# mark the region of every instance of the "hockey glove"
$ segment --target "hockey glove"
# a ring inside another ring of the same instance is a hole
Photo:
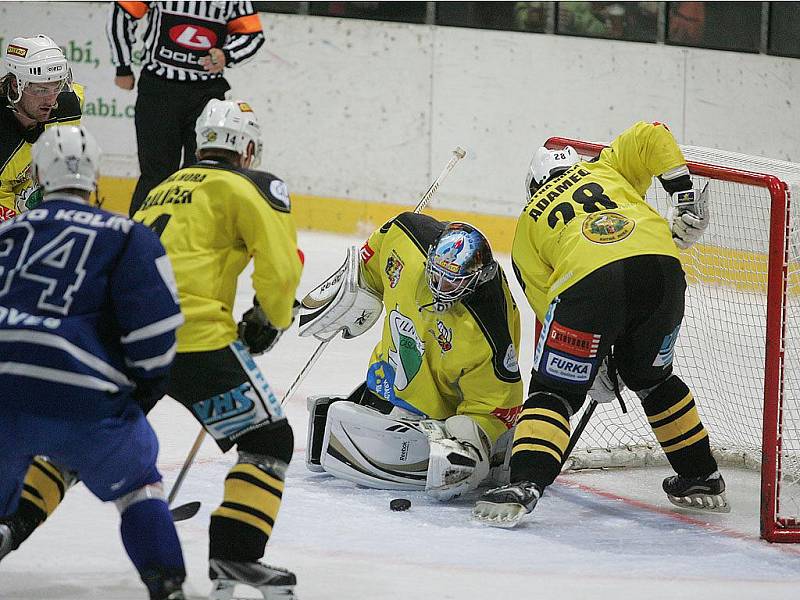
[[[680,249],[687,249],[700,238],[708,226],[710,219],[710,214],[708,204],[709,187],[707,182],[699,195],[694,189],[676,192],[672,196],[672,207],[670,211],[670,220],[673,240]]]
[[[285,330],[276,328],[271,324],[256,298],[254,298],[254,306],[245,312],[238,326],[238,337],[247,347],[251,355],[258,356],[270,350],[276,343]],[[293,319],[299,308],[299,304],[295,299],[293,309]]]
[[[140,378],[135,381],[136,385],[132,395],[134,399],[146,415],[151,411],[159,400],[165,395],[168,383],[168,377],[158,377],[156,378]]]
[[[608,403],[613,402],[616,398],[616,393],[615,389],[621,392],[625,389],[625,385],[615,372],[613,375],[616,380],[616,387],[608,368],[609,357],[606,356],[600,366],[592,386],[588,391],[588,395],[597,403]]]
[[[476,488],[489,474],[489,454],[492,446],[487,435],[474,420],[465,415],[455,415],[444,422],[431,420],[420,421],[420,426],[429,438],[430,451],[426,482],[426,492],[437,500],[447,501]]]

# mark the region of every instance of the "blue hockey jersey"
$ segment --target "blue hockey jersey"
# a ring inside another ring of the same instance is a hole
[[[142,389],[162,389],[176,351],[175,330],[183,321],[171,266],[159,239],[151,230],[126,218],[80,202],[77,198],[65,196],[46,200],[41,206],[0,224],[0,412],[21,411],[77,420],[86,420],[119,413],[130,401],[137,385]]]

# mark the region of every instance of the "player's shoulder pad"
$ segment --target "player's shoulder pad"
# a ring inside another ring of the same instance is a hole
[[[396,226],[404,232],[407,236],[418,248],[424,256],[427,256],[429,248],[436,240],[445,228],[445,223],[426,215],[412,212],[404,212],[399,215],[390,223]]]
[[[252,183],[271,207],[280,212],[288,213],[291,212],[291,205],[288,187],[284,181],[276,176],[268,172],[238,167],[233,166],[230,170],[238,174]]]
[[[498,379],[505,382],[514,383],[521,379],[516,353],[508,324],[507,313],[509,309],[504,292],[504,288],[507,284],[502,269],[498,269],[494,278],[480,287],[475,293],[462,302],[464,306],[474,318],[492,350],[492,360],[494,371]]]
[[[10,160],[24,143],[24,139],[20,135],[16,124],[16,120],[10,110],[3,105],[0,109],[0,172],[4,169]]]
[[[57,98],[58,107],[52,112],[48,123],[58,123],[72,121],[80,119],[82,115],[81,101],[77,93],[72,90],[65,90],[60,93]]]

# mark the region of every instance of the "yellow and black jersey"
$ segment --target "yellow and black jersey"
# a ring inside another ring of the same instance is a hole
[[[517,224],[512,250],[512,258],[515,272],[538,319],[543,322],[549,304],[555,297],[593,271],[609,263],[632,256],[645,254],[678,256],[668,222],[643,199],[654,178],[685,165],[685,160],[673,136],[664,125],[639,122],[623,133],[601,152],[597,160],[578,163],[559,176],[547,182],[531,198]]]
[[[367,386],[377,394],[396,405],[421,415],[436,419],[445,419],[456,414],[468,414],[494,439],[513,425],[522,402],[522,385],[517,360],[520,336],[520,317],[502,270],[463,302],[459,302],[445,312],[434,312],[425,306],[434,302],[424,273],[428,249],[446,225],[426,215],[405,212],[372,234],[361,250],[363,282],[381,295],[386,309],[381,340],[373,351],[367,376]]]
[[[24,129],[14,114],[14,109],[7,103],[0,107],[0,221],[10,219],[18,213],[17,200],[27,189],[33,185],[31,177],[31,145],[35,143],[46,128],[55,125],[80,124],[84,99],[84,91],[81,85],[73,83],[72,90],[62,91],[57,98],[58,106],[52,111],[50,119],[29,129]]]
[[[191,167],[180,170],[151,190],[133,218],[149,226],[159,234],[173,266],[185,323],[177,332],[179,352],[208,351],[223,348],[236,339],[237,333],[232,313],[238,276],[253,257],[254,261],[253,286],[260,303],[270,322],[278,328],[287,328],[292,322],[292,308],[303,265],[298,253],[295,225],[290,213],[290,202],[286,183],[269,173],[239,168],[206,159]]]

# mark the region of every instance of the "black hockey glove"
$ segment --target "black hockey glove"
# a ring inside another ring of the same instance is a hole
[[[168,382],[168,377],[160,377],[151,379],[136,379],[136,387],[132,394],[133,398],[139,405],[145,414],[149,413],[160,399],[165,395]]]
[[[256,298],[254,298],[254,306],[245,312],[238,326],[238,335],[241,341],[245,344],[252,355],[257,356],[269,351],[277,342],[284,330],[278,329],[271,324]],[[295,299],[293,310],[293,317],[297,312],[299,304]]]

